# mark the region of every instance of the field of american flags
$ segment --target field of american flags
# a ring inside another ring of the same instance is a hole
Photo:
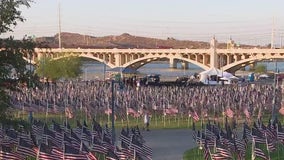
[[[121,128],[127,126],[138,126],[142,128],[144,124],[142,119],[144,111],[151,113],[150,130],[158,128],[190,128],[193,121],[199,121],[210,118],[221,122],[224,116],[231,118],[238,118],[236,123],[247,121],[251,124],[253,117],[262,117],[270,112],[273,102],[279,107],[280,103],[281,90],[277,90],[276,94],[277,96],[275,103],[272,95],[273,85],[245,85],[194,87],[182,87],[172,86],[168,87],[164,86],[160,87],[140,87],[139,89],[131,87],[125,87],[123,91],[115,91],[115,99],[112,103],[112,94],[110,90],[110,85],[106,83],[95,83],[86,84],[84,83],[66,83],[47,86],[43,90],[33,89],[30,94],[27,89],[20,93],[15,93],[11,92],[12,103],[19,111],[15,114],[17,118],[27,119],[29,110],[34,113],[33,117],[42,121],[50,125],[52,119],[61,124],[67,120],[73,128],[77,126],[77,120],[85,120],[88,126],[94,118],[101,125],[107,124],[111,127],[111,112],[110,108],[114,103],[115,109],[115,124],[116,128]],[[224,150],[219,150],[223,154],[230,154],[224,152]]]
[[[264,159],[279,160],[284,158],[284,129],[282,128],[281,121],[277,119],[271,123],[267,118],[265,122],[260,119],[250,124],[246,123],[241,124],[235,128],[233,127],[233,123],[228,123],[227,119],[224,124],[212,121],[207,121],[201,126],[195,127],[195,122],[193,125],[193,140],[197,147],[190,150],[184,153],[184,160],[199,160],[232,159],[236,159],[240,160],[253,159],[251,160]],[[199,128],[198,130],[195,128]]]
[[[111,129],[106,125],[100,125],[97,121],[93,120],[88,124],[84,121],[76,120],[76,127],[71,127],[68,121],[63,123],[59,123],[53,120],[48,123],[35,119],[31,123],[31,127],[21,127],[17,130],[9,126],[1,125],[0,136],[0,159],[9,159],[22,160],[26,159],[31,160],[37,159],[38,160],[60,160],[64,159],[66,160],[70,159],[83,160],[106,160],[104,159],[113,160],[123,160],[136,158],[139,159],[151,160],[153,151],[147,144],[142,135],[138,126],[123,128],[120,136],[121,145],[115,144],[111,141]]]

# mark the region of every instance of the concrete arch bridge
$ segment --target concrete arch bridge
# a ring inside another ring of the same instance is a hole
[[[88,58],[104,63],[111,68],[120,67],[128,68],[137,69],[146,64],[155,61],[169,61],[170,68],[177,68],[177,63],[182,62],[183,67],[186,68],[188,67],[188,63],[191,63],[205,70],[206,70],[212,67],[218,68],[232,73],[248,65],[252,65],[259,61],[269,60],[284,59],[284,49],[260,49],[256,48],[252,49],[232,48],[226,49],[219,49],[216,47],[217,42],[214,38],[211,42],[211,47],[208,49],[115,49],[63,49],[65,48],[60,49],[56,48],[50,49],[46,49],[36,48],[34,53],[31,58],[29,55],[24,55],[24,59],[33,61],[31,63],[37,63],[39,59],[43,56],[49,57],[53,59],[57,59],[70,56],[76,56]]]

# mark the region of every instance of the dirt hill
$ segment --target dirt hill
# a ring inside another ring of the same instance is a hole
[[[62,48],[117,48],[121,49],[134,48],[146,48],[144,49],[157,48],[166,49],[171,48],[175,49],[180,48],[199,49],[198,48],[210,48],[209,42],[194,41],[186,40],[177,40],[173,38],[161,39],[152,38],[136,36],[128,34],[129,33],[124,33],[118,36],[112,36],[96,37],[87,35],[83,35],[75,33],[71,33],[63,32],[61,35]],[[58,48],[58,34],[52,37],[41,37],[36,39],[37,42],[40,42],[45,44],[52,48]],[[226,48],[227,45],[224,43],[219,43],[217,48]],[[254,46],[242,45],[242,48],[249,48]]]

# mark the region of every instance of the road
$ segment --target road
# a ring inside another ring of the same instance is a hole
[[[183,153],[187,150],[196,146],[192,139],[192,133],[191,129],[165,129],[163,130],[159,130],[143,131],[142,134],[145,140],[147,145],[151,147],[153,150],[153,160],[182,160],[183,158]]]

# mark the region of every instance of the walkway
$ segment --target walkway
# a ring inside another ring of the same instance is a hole
[[[143,130],[142,134],[145,140],[146,140],[146,144],[152,148],[153,150],[153,160],[182,160],[183,156],[183,153],[187,150],[196,146],[192,139],[192,133],[191,129],[166,129],[162,130],[153,130],[148,132]]]

